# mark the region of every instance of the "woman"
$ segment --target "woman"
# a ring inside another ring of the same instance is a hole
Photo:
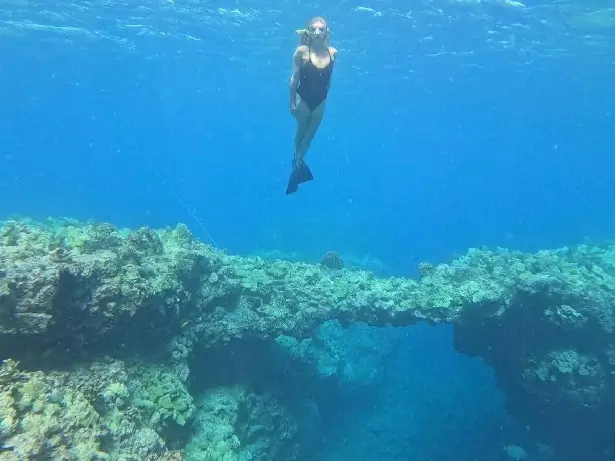
[[[309,22],[307,28],[296,32],[301,36],[300,45],[296,48],[293,58],[293,67],[290,82],[290,110],[297,122],[293,168],[285,194],[295,193],[298,189],[299,184],[313,179],[312,173],[305,163],[304,158],[319,127],[325,111],[327,95],[330,87],[330,83],[337,52],[335,48],[329,46],[329,30],[325,21],[322,17],[316,17]]]

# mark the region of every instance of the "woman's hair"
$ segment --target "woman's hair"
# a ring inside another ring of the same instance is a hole
[[[314,24],[318,22],[324,24],[328,31],[328,28],[327,23],[324,18],[320,16],[315,16],[317,17],[314,17],[308,22],[307,27],[308,28]]]
[[[300,37],[300,45],[308,45],[310,41],[309,28],[314,24],[319,22],[325,25],[326,31],[325,44],[329,47],[329,31],[328,26],[324,18],[320,16],[316,16],[311,19],[308,23],[306,29],[298,30],[297,33]]]

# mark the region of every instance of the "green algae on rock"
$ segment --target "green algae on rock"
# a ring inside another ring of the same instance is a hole
[[[148,408],[144,410],[142,404],[133,400],[142,399],[141,390],[157,385],[152,380],[165,375],[164,367],[152,365],[129,365],[117,360],[94,362],[88,366],[75,366],[70,371],[26,372],[20,370],[17,363],[9,359],[0,366],[0,441],[5,449],[0,455],[1,461],[47,459],[70,461],[77,460],[168,461],[181,459],[180,453],[169,450],[166,445],[172,441],[165,432],[167,424],[162,417],[152,419],[151,414],[159,414],[171,418],[176,415],[158,401],[150,397]],[[171,392],[187,395],[182,383],[175,380],[175,388]],[[172,389],[166,383],[164,389]],[[184,412],[189,408],[182,406]]]
[[[67,460],[80,459],[102,460],[107,458],[100,446],[106,431],[90,402],[78,391],[71,389],[59,390],[56,382],[42,373],[26,373],[19,370],[16,363],[7,359],[0,368],[0,438],[5,448],[10,450],[3,455],[5,460],[42,459]]]

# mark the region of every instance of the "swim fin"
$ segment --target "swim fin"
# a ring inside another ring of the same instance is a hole
[[[302,183],[310,181],[314,178],[311,171],[307,165],[304,163],[298,168],[293,170],[290,176],[288,184],[286,191],[286,195],[297,192],[298,190],[298,186]]]

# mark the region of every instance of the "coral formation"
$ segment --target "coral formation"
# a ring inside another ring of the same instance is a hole
[[[159,378],[165,376],[159,366],[129,365],[117,360],[106,360],[68,371],[38,372],[23,372],[12,359],[6,359],[0,369],[0,440],[7,451],[0,453],[0,460],[20,459],[97,460],[117,459],[128,460],[166,460],[179,459],[179,453],[168,449],[172,442],[165,432],[160,418],[151,418],[152,413],[159,415],[167,410],[150,390],[160,385]],[[163,382],[162,386],[172,393],[187,396],[183,383],[171,380],[172,385]],[[143,388],[149,391],[144,397]]]
[[[398,278],[380,279],[365,271],[332,271],[317,265],[231,256],[198,242],[182,224],[173,229],[118,230],[111,225],[64,220],[41,223],[8,220],[0,228],[0,352],[5,361],[0,374],[0,441],[8,450],[0,453],[4,460],[50,456],[54,459],[95,459],[123,452],[123,459],[157,459],[179,456],[171,450],[184,444],[192,427],[203,427],[203,411],[187,391],[191,358],[197,350],[248,338],[274,339],[286,335],[301,341],[327,320],[336,319],[344,325],[358,320],[371,325],[405,325],[423,321],[454,324],[456,349],[466,354],[482,356],[493,369],[500,385],[507,394],[510,412],[540,432],[559,457],[600,460],[604,453],[614,452],[615,433],[609,419],[615,410],[615,251],[612,246],[594,247],[586,245],[528,254],[514,251],[475,249],[448,264],[422,265],[420,281]],[[233,432],[214,439],[218,451],[208,459],[229,459],[249,452],[244,441],[254,430],[229,417]],[[169,365],[149,365],[92,360],[102,354],[120,356],[128,351],[169,357]],[[578,427],[595,427],[595,438],[588,444],[573,443]],[[257,403],[236,397],[243,404],[220,412],[263,412]],[[60,364],[91,363],[64,373]],[[271,460],[271,446],[254,450]],[[26,371],[44,364],[50,369],[35,373]],[[260,420],[254,414],[242,421]]]
[[[5,460],[42,459],[70,460],[75,459],[106,459],[106,455],[101,450],[100,446],[103,438],[106,434],[99,416],[82,393],[71,389],[60,389],[54,380],[41,373],[25,373],[19,370],[16,363],[6,359],[0,369],[0,438],[4,448],[11,450],[1,455]]]
[[[255,393],[238,386],[234,387],[217,387],[203,394],[199,400],[195,426],[196,435],[186,449],[187,458],[197,461],[206,461],[215,460],[228,461],[261,460],[282,461],[295,459],[298,453],[297,437],[297,427],[288,411],[270,395]]]
[[[344,268],[344,261],[342,257],[337,253],[333,251],[327,251],[321,259],[320,264],[324,267],[334,270],[340,270]]]
[[[385,357],[391,355],[398,345],[398,338],[391,334],[385,338],[374,334],[374,330],[359,322],[354,323],[345,329],[336,321],[327,321],[317,328],[311,337],[301,340],[285,335],[281,335],[275,340],[286,348],[287,353],[311,365],[315,375],[325,378],[334,377],[337,383],[346,384],[348,388],[374,386],[381,383],[382,373],[382,364]]]

